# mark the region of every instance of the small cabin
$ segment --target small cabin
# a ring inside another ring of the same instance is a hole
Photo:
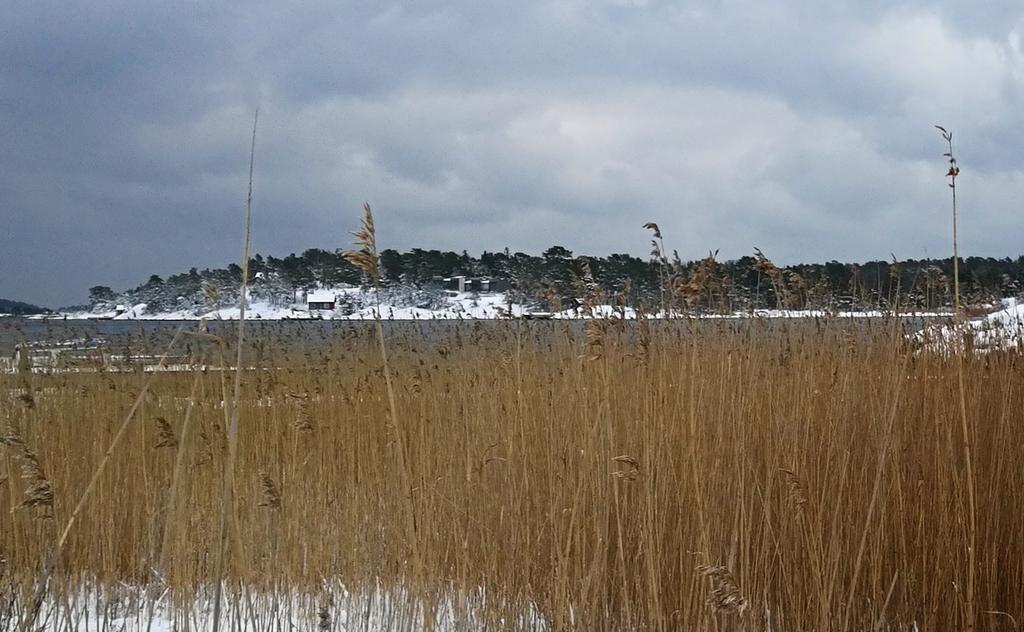
[[[308,311],[321,310],[334,310],[337,302],[337,298],[333,291],[323,290],[314,290],[307,293],[306,300]]]

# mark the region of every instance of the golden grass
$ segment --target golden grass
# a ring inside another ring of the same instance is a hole
[[[298,593],[307,597],[301,612],[286,612],[302,628],[340,629],[340,605],[350,593],[407,595],[390,606],[396,613],[443,601],[451,605],[456,627],[577,629],[720,630],[956,629],[1007,630],[1024,616],[1024,385],[1020,355],[952,357],[911,353],[893,324],[640,322],[581,326],[551,322],[395,326],[389,333],[388,357],[396,417],[386,391],[377,331],[350,324],[301,348],[269,327],[252,334],[263,364],[243,374],[234,490],[239,544],[224,569],[231,610],[256,627],[286,618],[283,602]],[[184,621],[196,621],[195,602],[209,597],[217,571],[224,472],[229,463],[222,371],[149,375],[100,373],[2,376],[4,443],[0,452],[0,629],[11,629],[29,605],[33,584],[80,497],[92,491],[68,536],[47,595],[57,610],[72,608],[87,585],[116,594],[119,585],[147,587]],[[104,457],[135,402],[142,402],[116,450]],[[396,618],[394,628],[428,625],[442,617]],[[15,405],[27,378],[35,406]],[[192,352],[216,355],[212,344],[195,339]],[[40,494],[41,479],[49,486],[50,502],[26,502]],[[958,362],[965,395],[961,411]]]

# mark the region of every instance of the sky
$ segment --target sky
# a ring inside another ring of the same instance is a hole
[[[89,286],[134,287],[150,276],[223,265],[240,259],[252,120],[258,107],[251,249],[268,255],[347,247],[366,200],[374,207],[380,247],[539,252],[556,243],[580,254],[649,253],[648,221],[660,224],[668,248],[687,261],[718,248],[720,258],[738,258],[759,248],[779,263],[942,257],[950,251],[950,200],[938,123],[950,129],[962,172],[958,182],[961,254],[1002,257],[1024,255],[1024,7],[1020,0],[987,2],[570,0],[365,2],[262,0],[156,3],[61,0],[0,0],[0,269],[0,296],[54,307],[85,301]]]

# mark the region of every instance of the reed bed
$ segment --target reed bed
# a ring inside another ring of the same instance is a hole
[[[222,575],[229,629],[297,629],[806,630],[1015,630],[1024,619],[1024,365],[1016,352],[968,356],[930,354],[910,348],[900,322],[655,322],[643,321],[519,322],[391,327],[387,343],[395,404],[391,407],[375,331],[347,324],[294,343],[295,330],[264,328],[251,333],[243,358],[232,502],[224,508],[232,377],[221,370],[0,375],[0,630],[16,630],[33,609],[32,598],[58,539],[131,408],[141,402],[61,548],[35,624],[76,631],[88,615],[103,629],[148,629],[154,617],[166,617],[179,630],[209,629],[209,602]],[[186,345],[192,362],[213,368],[235,352],[209,337],[192,336]],[[226,563],[218,568],[223,511],[229,514]],[[964,407],[961,411],[958,363],[962,363]]]

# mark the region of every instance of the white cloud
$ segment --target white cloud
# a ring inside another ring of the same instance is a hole
[[[945,114],[960,119],[998,120],[1007,116],[1009,108],[1015,106],[1008,91],[1024,77],[1024,57],[1020,55],[1017,31],[1010,32],[1005,38],[966,36],[955,32],[936,14],[895,11],[857,33],[850,48],[851,57],[862,66],[864,70],[898,96],[906,113],[929,115]]]

